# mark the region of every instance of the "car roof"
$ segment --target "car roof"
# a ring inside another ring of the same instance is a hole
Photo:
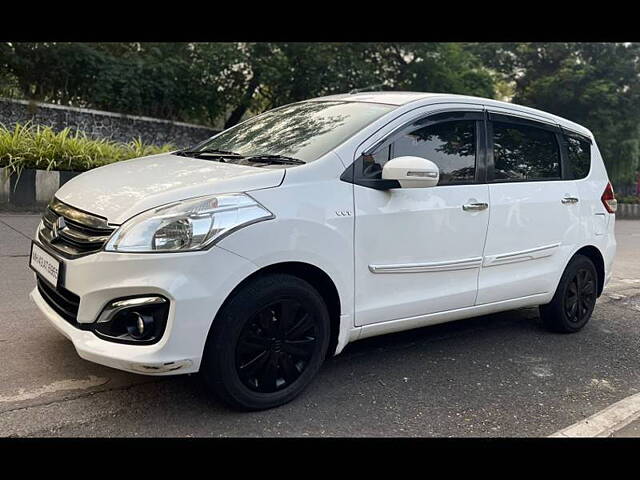
[[[444,94],[416,92],[402,91],[374,91],[370,92],[350,93],[333,95],[309,99],[312,101],[346,101],[389,104],[400,106],[415,101],[431,97],[441,96]]]
[[[433,103],[442,103],[447,102],[481,104],[489,107],[493,106],[510,110],[517,114],[518,112],[528,114],[559,125],[587,136],[593,138],[592,133],[585,127],[569,120],[544,111],[512,103],[481,97],[443,93],[437,93],[402,91],[374,91],[370,92],[348,93],[313,98],[308,101],[341,101],[375,103],[394,105],[399,107],[414,104],[421,106]]]

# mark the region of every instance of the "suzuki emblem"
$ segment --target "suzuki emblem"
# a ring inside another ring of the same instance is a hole
[[[58,239],[60,235],[60,233],[65,227],[66,229],[66,223],[64,217],[58,217],[58,218],[53,224],[52,228],[51,241],[54,241]]]

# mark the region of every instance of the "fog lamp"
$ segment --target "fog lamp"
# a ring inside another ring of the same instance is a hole
[[[147,338],[153,334],[154,320],[152,316],[148,315],[142,315],[136,311],[125,311],[119,315],[123,315],[123,321],[128,334],[133,338],[137,340],[141,340]]]
[[[107,304],[93,325],[93,332],[101,338],[118,343],[139,344],[151,344],[157,342],[164,332],[169,310],[169,301],[161,296],[141,296],[128,298],[117,299]]]

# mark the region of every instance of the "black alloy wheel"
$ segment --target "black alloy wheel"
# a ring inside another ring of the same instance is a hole
[[[591,315],[596,302],[596,279],[590,269],[584,268],[580,268],[569,283],[565,292],[564,303],[565,313],[569,321],[575,324],[580,324],[583,320]]]
[[[316,289],[304,279],[289,274],[275,273],[257,277],[248,281],[230,296],[214,319],[207,341],[200,370],[207,385],[218,397],[234,408],[246,410],[260,410],[283,405],[298,396],[309,384],[320,368],[327,354],[330,336],[330,318],[324,299]]]
[[[594,310],[599,288],[599,280],[596,269],[591,259],[583,255],[578,254],[573,257],[563,273],[553,298],[550,303],[539,307],[541,317],[546,328],[554,332],[567,333],[573,333],[580,330],[587,324]]]
[[[236,370],[244,385],[256,392],[270,393],[284,389],[296,381],[304,371],[313,355],[318,337],[318,325],[314,318],[314,314],[306,309],[300,302],[292,298],[285,298],[272,303],[259,311],[245,324],[238,341],[236,351]]]

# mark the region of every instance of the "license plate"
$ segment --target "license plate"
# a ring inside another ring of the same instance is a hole
[[[30,266],[35,272],[39,274],[52,285],[55,287],[58,283],[59,271],[61,262],[45,251],[35,243],[32,242],[32,245],[30,261]]]

